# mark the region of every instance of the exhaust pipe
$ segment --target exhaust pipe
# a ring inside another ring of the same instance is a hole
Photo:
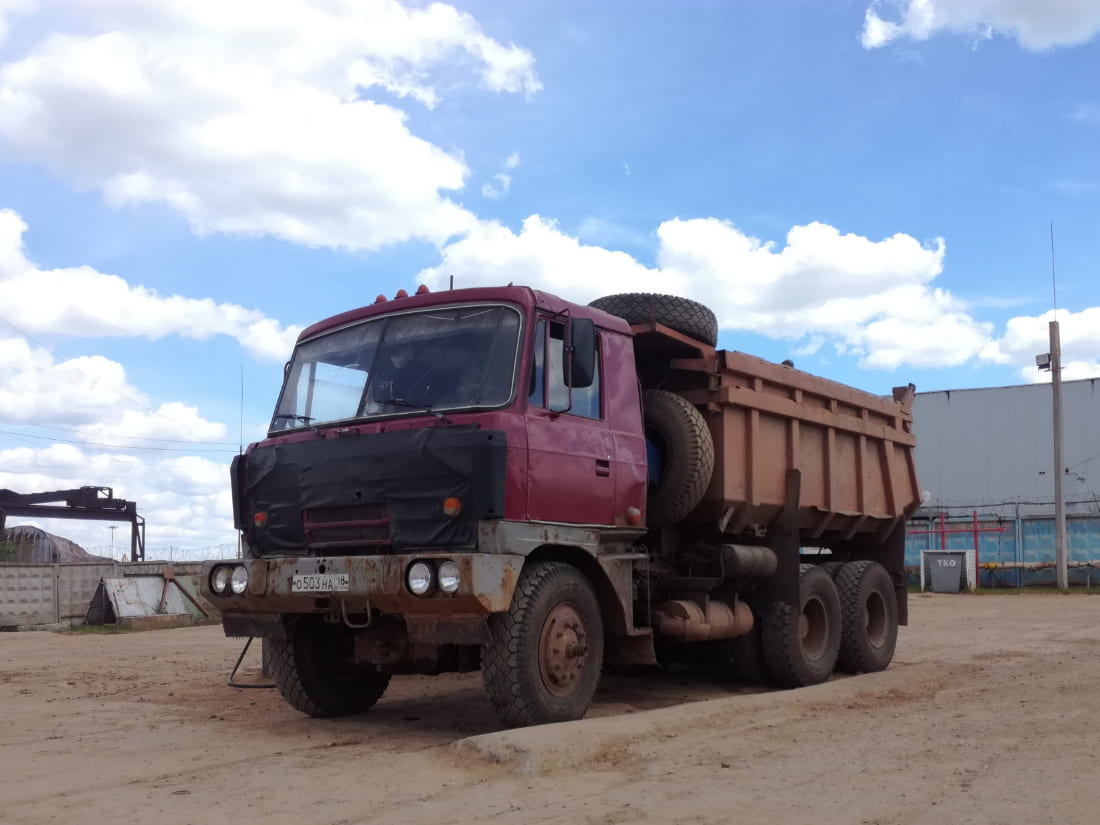
[[[672,600],[662,603],[654,612],[653,626],[657,634],[681,642],[696,642],[729,639],[744,635],[751,631],[754,622],[753,615],[748,605],[738,600],[731,604],[707,598],[704,607],[691,600]]]

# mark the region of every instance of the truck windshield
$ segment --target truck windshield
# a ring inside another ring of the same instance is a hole
[[[515,308],[499,304],[440,308],[383,316],[331,332],[297,345],[293,354],[270,431],[316,426],[343,420],[504,405],[511,400],[514,388],[521,314]]]

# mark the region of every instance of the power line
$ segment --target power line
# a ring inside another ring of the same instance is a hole
[[[238,451],[230,449],[194,449],[147,446],[112,444],[90,441],[83,441],[44,436],[40,436],[24,433],[17,433],[4,430],[0,430],[0,434],[7,435],[17,438],[30,438],[43,441],[57,442],[125,450],[150,451],[184,453],[211,453],[234,454]]]
[[[32,344],[47,354],[54,363],[57,359],[52,350],[42,344],[0,313],[0,319],[19,335]],[[164,414],[160,411],[117,390],[111,389],[113,394],[178,426],[185,427],[186,425]],[[100,383],[100,379],[88,374],[78,364],[72,365],[87,378],[91,380],[93,387]]]
[[[121,435],[121,434],[114,437],[136,440],[169,443],[234,446],[231,441],[219,440],[212,440],[208,441],[200,440],[177,439]],[[96,433],[76,428],[57,425],[47,425],[35,423],[0,419],[0,424],[36,427],[43,429],[64,431],[85,435],[97,436]]]

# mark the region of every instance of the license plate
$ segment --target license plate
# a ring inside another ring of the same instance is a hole
[[[345,573],[338,574],[302,574],[293,576],[291,588],[292,592],[345,592],[349,590],[349,576]]]

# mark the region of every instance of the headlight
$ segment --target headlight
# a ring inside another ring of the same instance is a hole
[[[222,565],[214,569],[211,578],[211,588],[214,593],[219,594],[224,594],[228,591],[231,569]]]
[[[427,564],[423,562],[416,562],[408,568],[407,577],[407,584],[410,591],[415,595],[420,596],[424,596],[431,590],[433,583],[433,572],[431,567]]]
[[[239,595],[244,593],[248,584],[248,570],[243,566],[237,566],[233,569],[230,581],[230,585],[234,594]]]
[[[460,568],[455,562],[448,560],[440,564],[438,570],[438,583],[439,587],[444,593],[451,594],[458,590],[460,583]]]

